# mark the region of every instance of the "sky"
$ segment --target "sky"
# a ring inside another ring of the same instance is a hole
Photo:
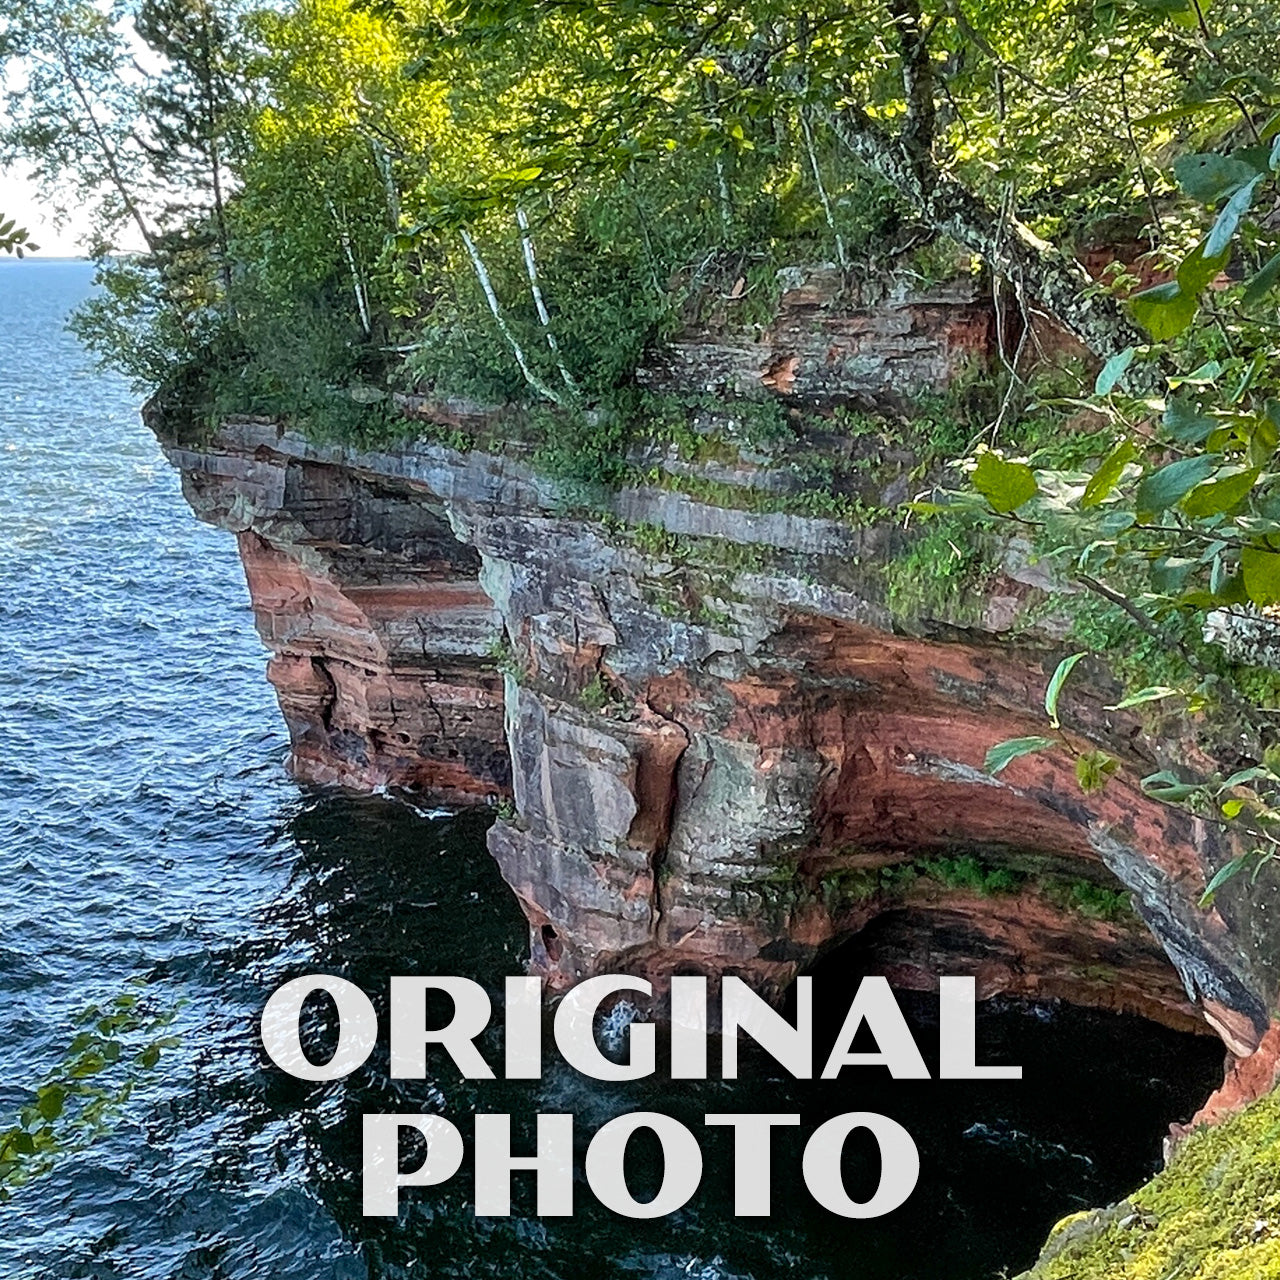
[[[84,251],[78,242],[86,232],[86,221],[72,216],[69,222],[60,228],[55,226],[47,205],[40,199],[38,191],[21,168],[7,168],[0,171],[0,213],[4,220],[12,218],[31,233],[31,237],[41,248],[31,256],[50,257],[82,256]]]

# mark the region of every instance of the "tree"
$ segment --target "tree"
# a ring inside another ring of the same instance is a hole
[[[134,23],[137,34],[162,61],[162,72],[149,78],[141,100],[149,124],[145,143],[153,172],[177,193],[167,213],[184,215],[187,226],[199,231],[206,210],[210,219],[225,301],[229,304],[233,290],[231,254],[226,209],[229,181],[228,157],[239,114],[241,88],[237,64],[242,54],[235,40],[232,11],[209,0],[141,0]]]
[[[117,8],[104,9],[85,0],[16,0],[0,14],[0,54],[7,72],[4,96],[6,119],[0,130],[0,159],[27,161],[35,178],[49,189],[67,192],[61,199],[92,200],[96,232],[103,245],[113,244],[122,225],[127,223],[149,250],[155,249],[158,235],[146,208],[149,191],[148,157],[135,128],[141,115],[140,83]]]

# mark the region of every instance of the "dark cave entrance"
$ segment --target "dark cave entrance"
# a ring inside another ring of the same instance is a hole
[[[1188,1120],[1222,1079],[1224,1049],[1216,1036],[1190,1034],[1137,1015],[1081,1006],[1065,1000],[999,996],[979,1002],[977,1016],[978,1063],[1022,1065],[1021,1081],[895,1081],[879,1066],[844,1072],[845,1086],[815,1081],[803,1089],[806,1125],[853,1108],[889,1114],[909,1129],[919,1148],[922,1174],[909,1203],[880,1222],[858,1224],[859,1275],[898,1280],[980,1280],[1021,1271],[1033,1262],[1053,1224],[1069,1214],[1121,1200],[1159,1169],[1169,1124]],[[883,972],[893,981],[894,942],[907,927],[917,933],[929,925],[890,912],[824,954],[809,970],[815,982],[815,1060],[820,1062],[833,1043],[859,978]],[[937,995],[896,985],[900,1004],[931,1071],[936,1071],[938,1034]],[[846,1179],[851,1189],[875,1174],[869,1154],[846,1153]],[[854,1049],[876,1048],[866,1030]],[[939,959],[936,973],[962,972]],[[785,1011],[794,1018],[794,996]]]

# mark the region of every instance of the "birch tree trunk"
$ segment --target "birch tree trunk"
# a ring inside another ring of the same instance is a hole
[[[487,269],[471,235],[464,227],[461,236],[490,311],[500,331],[507,342],[526,381],[537,393],[558,406],[563,405],[563,399],[555,392],[533,371],[519,342],[503,315]]]

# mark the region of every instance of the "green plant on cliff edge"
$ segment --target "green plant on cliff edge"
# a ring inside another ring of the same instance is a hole
[[[931,288],[953,264],[981,259],[993,273],[998,300],[1053,314],[1090,352],[1104,357],[1134,339],[1135,326],[1074,264],[1077,245],[1102,226],[1158,241],[1169,222],[1155,161],[1231,129],[1241,83],[1264,85],[1277,74],[1276,15],[1268,4],[1231,6],[1211,33],[1191,0],[1129,0],[1070,7],[902,0],[858,6],[823,0],[802,9],[773,0],[702,7],[649,0],[629,4],[307,0],[124,0],[108,14],[87,0],[18,0],[0,16],[0,58],[10,59],[0,149],[94,209],[105,291],[82,318],[82,331],[106,357],[211,409],[291,413],[312,429],[357,433],[372,429],[351,406],[392,387],[564,408],[572,428],[547,444],[546,462],[592,482],[625,463],[630,430],[615,433],[608,409],[636,388],[636,369],[668,340],[694,330],[739,346],[772,320],[783,266],[830,264],[853,303],[868,279]],[[1018,439],[1009,414],[1034,338],[1002,329],[993,436]],[[110,257],[131,238],[147,246],[139,259]],[[139,37],[155,57],[133,57]]]
[[[1182,1144],[1168,1167],[1128,1199],[1109,1209],[1075,1215],[1056,1227],[1038,1263],[1021,1280],[1268,1280],[1280,1274],[1280,1093],[1274,1092],[1214,1127],[1197,1130]]]

